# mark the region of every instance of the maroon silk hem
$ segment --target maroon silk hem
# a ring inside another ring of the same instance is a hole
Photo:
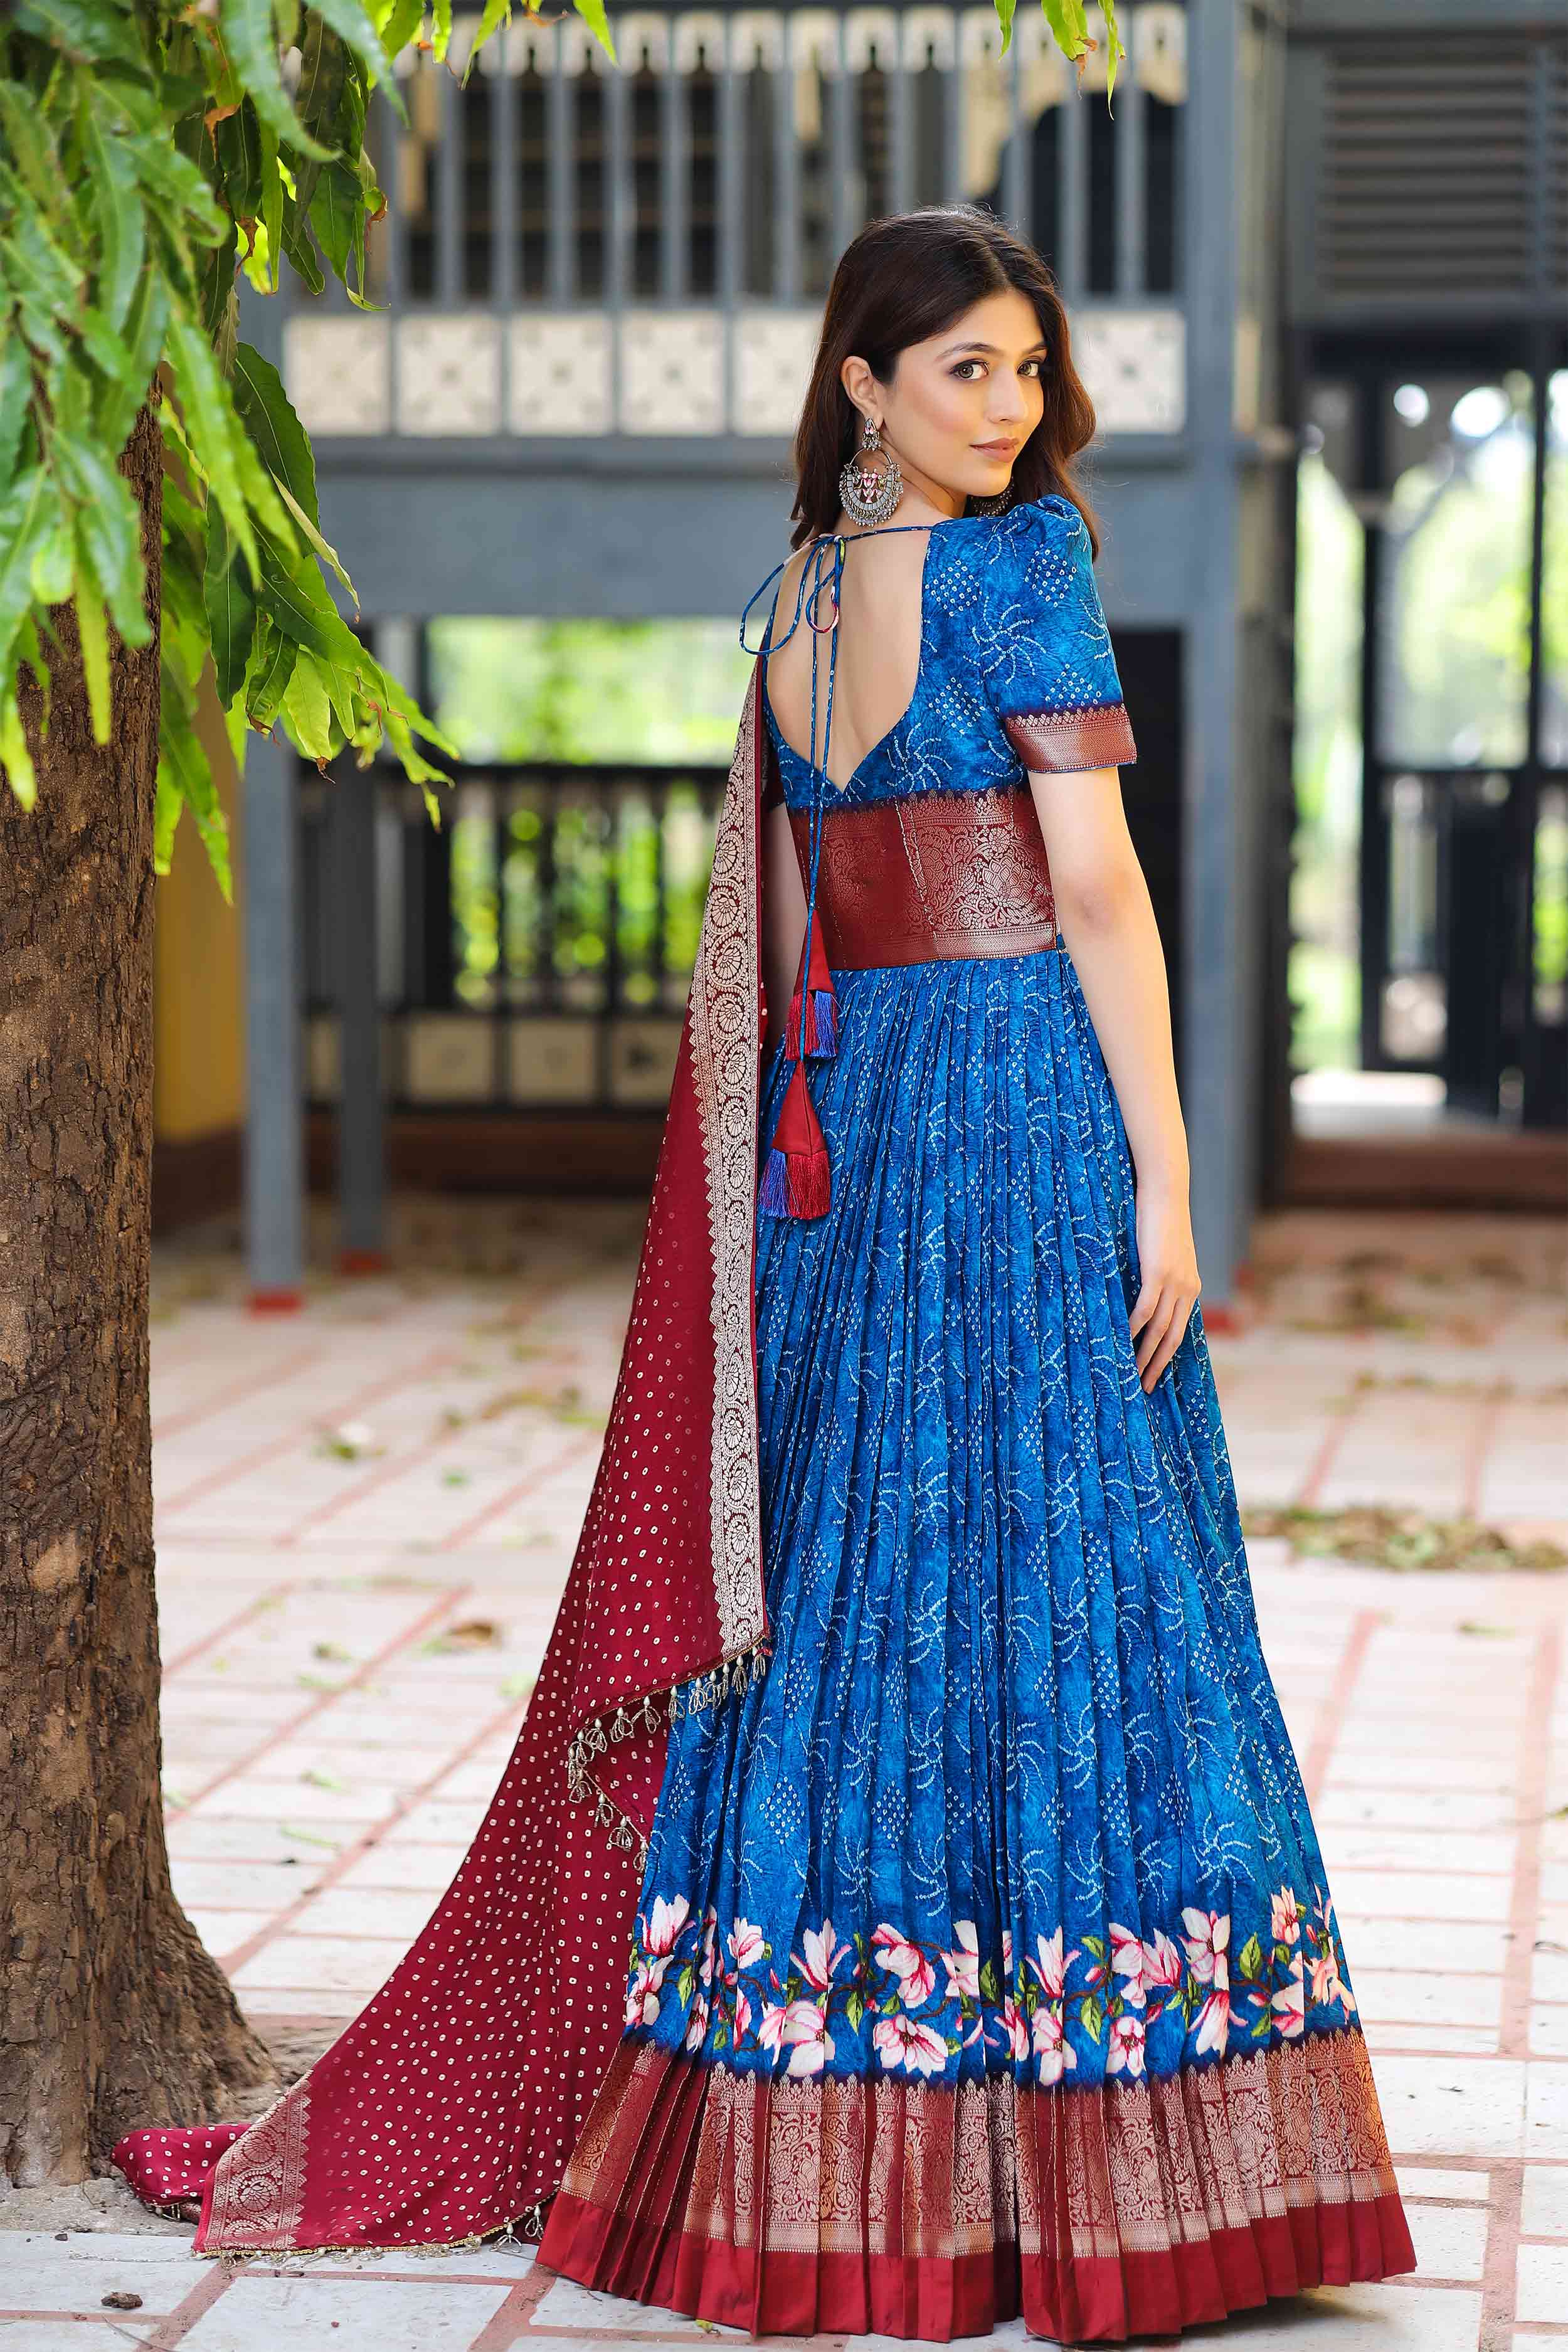
[[[658,1801],[670,1708],[710,1702],[763,1662],[766,1645],[757,1447],[753,1274],[762,1015],[760,804],[771,745],[759,714],[760,665],[754,664],[738,731],[621,1364],[600,1464],[565,1591],[522,1728],[489,1810],[448,1892],[389,1981],[300,2081],[253,2125],[133,2130],[110,2153],[142,2199],[163,2207],[202,2197],[196,2252],[455,2245],[502,2230],[553,2194],[622,2029],[626,1955],[643,1849]]]
[[[624,2037],[551,2210],[539,2260],[584,2285],[701,2319],[763,2333],[879,2335],[941,2340],[984,2333],[1021,2313],[1031,2330],[1076,2344],[1173,2334],[1309,2287],[1380,2279],[1414,2269],[1415,2260],[1361,2034],[1352,2027],[1144,2084],[1040,2087],[1006,2075],[945,2085],[902,2079],[768,2076],[671,2053],[642,2037]]]

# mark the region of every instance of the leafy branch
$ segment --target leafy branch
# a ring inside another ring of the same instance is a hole
[[[311,446],[276,369],[238,337],[238,272],[261,294],[278,291],[284,265],[314,295],[331,273],[364,309],[366,233],[387,209],[364,140],[369,97],[379,86],[405,122],[393,62],[411,44],[445,62],[452,33],[452,0],[15,0],[0,31],[0,770],[24,808],[35,803],[37,776],[21,707],[24,673],[34,682],[38,737],[47,736],[52,664],[65,657],[60,616],[73,611],[93,738],[107,744],[112,726],[111,629],[131,648],[152,642],[140,509],[118,463],[143,405],[152,403],[163,444],[160,724],[154,865],[166,873],[177,822],[188,808],[226,896],[230,890],[226,826],[196,720],[200,702],[216,692],[237,761],[248,730],[282,731],[300,753],[322,764],[351,747],[363,766],[387,745],[440,823],[434,784],[451,781],[418,747],[456,750],[362,641],[331,593],[330,573],[358,610],[353,583],[321,530]],[[1091,47],[1085,0],[1040,0],[1056,41],[1080,66]],[[466,66],[511,16],[512,0],[486,0]],[[614,58],[604,0],[574,0],[578,12]],[[1113,0],[1100,0],[1111,79],[1119,56]],[[1006,47],[1016,0],[995,0]]]

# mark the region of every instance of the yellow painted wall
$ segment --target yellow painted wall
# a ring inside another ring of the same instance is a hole
[[[186,814],[176,832],[170,873],[155,882],[153,1131],[160,1141],[184,1142],[237,1127],[244,1118],[245,1083],[241,926],[243,880],[237,780],[215,694],[205,698],[201,734],[216,775],[230,833],[235,903],[226,905],[194,824]]]

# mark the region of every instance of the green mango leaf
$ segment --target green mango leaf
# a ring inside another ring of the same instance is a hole
[[[394,76],[392,57],[359,0],[312,0],[312,13],[319,16],[359,58],[377,85],[384,87],[399,120],[406,125],[407,118],[405,103]]]
[[[108,631],[102,600],[85,581],[77,587],[75,604],[93,738],[99,745],[108,744],[111,730],[111,708]]]
[[[244,682],[256,625],[257,604],[223,511],[215,502],[208,509],[206,551],[204,577],[204,603],[219,697],[226,709]]]
[[[32,811],[37,800],[36,773],[21,720],[18,700],[15,691],[8,689],[0,699],[0,766],[5,772],[13,795],[24,811]]]
[[[347,282],[351,258],[360,260],[360,291],[363,285],[363,200],[359,178],[352,165],[337,161],[322,168],[310,203],[310,222],[333,274]]]
[[[16,470],[23,446],[24,428],[28,425],[32,381],[32,370],[26,348],[20,336],[0,334],[0,483],[9,479]]]
[[[36,549],[53,527],[56,503],[45,469],[35,465],[16,480],[0,501],[0,678],[7,676],[11,653],[31,601],[31,562]]]
[[[99,242],[100,264],[95,292],[99,309],[115,331],[123,329],[145,256],[144,221],[134,164],[122,138],[111,134],[89,90],[85,86],[79,115],[83,153],[89,174],[89,201]]]
[[[1075,62],[1088,51],[1087,10],[1083,0],[1041,0],[1043,12],[1055,39],[1067,57]]]
[[[352,581],[336,552],[300,508],[285,485],[279,485],[280,496],[294,516],[303,534],[319,558],[326,563],[345,588],[358,608],[359,600]]]
[[[432,0],[431,16],[432,41],[432,53],[437,63],[444,62],[447,53],[452,27],[452,0]]]
[[[335,151],[312,136],[290,104],[283,88],[279,61],[279,47],[270,0],[220,0],[219,19],[225,46],[261,118],[268,121],[281,141],[320,162],[330,160]]]
[[[85,274],[52,237],[15,175],[0,162],[0,195],[9,194],[16,208],[6,228],[6,259],[10,279],[19,294],[33,299],[52,315],[74,309]]]
[[[76,312],[74,324],[87,355],[102,374],[112,383],[125,384],[131,378],[133,363],[132,354],[103,315],[90,305],[85,305]]]
[[[461,79],[462,87],[467,87],[481,47],[503,23],[510,23],[513,0],[485,0],[485,5],[473,37]]]
[[[47,608],[65,602],[72,593],[76,570],[73,537],[65,518],[61,517],[35,550],[30,567],[30,584],[34,600]]]
[[[381,37],[385,53],[395,60],[408,45],[416,38],[422,26],[425,11],[425,0],[395,0],[386,13],[382,26]]]
[[[612,62],[616,61],[616,54],[603,0],[575,0],[577,10],[601,44]]]
[[[1006,55],[1010,46],[1014,18],[1016,12],[1016,0],[995,0],[996,11],[1002,32],[1002,55]]]
[[[50,714],[52,680],[47,663],[43,652],[35,616],[30,614],[25,617],[16,645],[16,662],[18,672],[25,667],[31,672],[42,701],[40,726],[42,734],[47,734]],[[58,639],[51,629],[51,639],[58,644]]]
[[[217,122],[213,138],[221,189],[228,210],[238,219],[253,217],[260,212],[262,197],[262,163],[261,122],[254,101],[247,93],[237,111]]]
[[[130,8],[105,7],[100,0],[20,0],[12,19],[18,30],[62,48],[67,55],[83,61],[118,64],[151,79],[148,60],[137,35],[137,18]]]
[[[305,218],[294,195],[285,190],[282,208],[280,229],[280,250],[312,294],[319,294],[325,289],[325,277],[305,229]]]
[[[160,272],[146,267],[137,284],[120,334],[131,359],[127,373],[117,381],[104,383],[98,395],[93,422],[100,446],[119,452],[123,446],[146,396],[163,349],[170,308],[167,289]]]
[[[1104,23],[1107,45],[1107,102],[1109,106],[1114,93],[1118,67],[1123,56],[1116,17],[1115,0],[1100,0],[1100,12]]]
[[[175,706],[160,730],[160,759],[154,839],[154,868],[161,874],[169,870],[174,834],[182,808],[189,808],[226,903],[234,903],[227,827],[211,769],[195,722],[195,705],[176,696]],[[173,808],[161,825],[160,817],[172,800]]]
[[[342,100],[349,82],[350,57],[344,42],[319,14],[312,13],[306,25],[295,103],[300,119],[317,140],[331,142],[331,155],[341,152]],[[302,215],[307,216],[322,162],[331,157],[291,159],[296,197]]]
[[[51,443],[56,474],[63,493],[78,506],[78,555],[89,565],[94,581],[128,646],[140,646],[152,641],[153,631],[144,607],[145,578],[141,551],[141,514],[129,485],[94,443],[58,425]]]
[[[259,575],[260,562],[241,473],[241,449],[248,451],[206,339],[186,317],[176,315],[170,320],[167,341],[169,355],[175,368],[187,439],[215,496],[227,518],[254,579]]]
[[[58,216],[64,205],[68,184],[34,94],[13,81],[0,78],[0,138],[14,162],[17,173],[46,215]]]
[[[320,520],[313,454],[308,436],[289,400],[279,371],[253,347],[241,341],[237,347],[231,390],[235,409],[258,457],[297,517],[302,515],[315,530]]]
[[[297,659],[297,647],[294,641],[277,630],[264,614],[258,619],[256,643],[247,680],[245,698],[247,719],[251,727],[263,732],[269,730],[276,720]]]
[[[296,743],[306,756],[322,763],[333,755],[331,703],[319,667],[308,652],[302,652],[297,661],[282,702],[282,717]]]

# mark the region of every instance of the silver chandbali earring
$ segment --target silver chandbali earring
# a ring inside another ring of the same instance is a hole
[[[901,471],[892,452],[880,444],[879,429],[868,416],[864,421],[861,442],[862,453],[879,451],[884,463],[879,469],[858,463],[858,453],[846,463],[839,478],[843,509],[854,522],[871,529],[885,523],[896,508],[904,491]]]

